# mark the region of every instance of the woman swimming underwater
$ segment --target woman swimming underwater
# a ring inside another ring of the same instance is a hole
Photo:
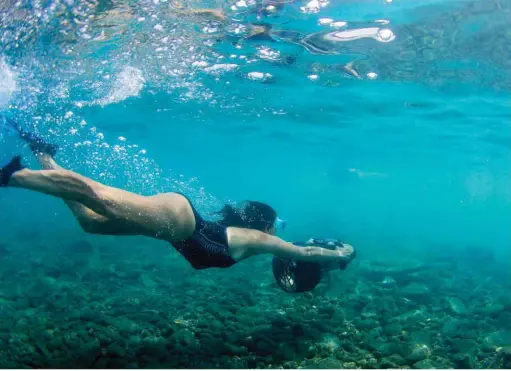
[[[27,189],[57,197],[64,200],[85,232],[94,234],[113,235],[141,235],[166,241],[173,245],[177,251],[185,257],[196,270],[215,267],[226,268],[250,257],[261,254],[271,254],[281,257],[305,261],[342,264],[351,259],[354,251],[352,246],[345,244],[340,248],[333,250],[312,246],[301,247],[285,241],[275,236],[276,231],[285,224],[277,215],[274,209],[263,203],[248,200],[242,208],[226,205],[220,212],[222,220],[215,222],[203,219],[184,195],[176,193],[165,193],[152,196],[144,196],[104,185],[74,172],[63,169],[53,159],[57,150],[56,146],[47,143],[36,136],[23,130],[15,123],[9,120],[9,124],[14,127],[39,160],[43,170],[29,170],[22,165],[20,156],[14,157],[7,165],[0,169],[0,187],[13,187]]]

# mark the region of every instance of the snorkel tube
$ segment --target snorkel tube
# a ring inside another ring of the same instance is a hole
[[[284,291],[288,293],[299,293],[313,290],[320,282],[325,272],[328,268],[326,264],[314,262],[307,262],[274,256],[272,262],[272,268],[274,277],[279,287]],[[337,249],[344,246],[339,239],[318,239],[312,238],[305,242],[295,242],[294,244],[298,246],[316,246],[332,250]],[[351,260],[342,263],[339,267],[342,270],[346,269]],[[355,254],[354,252],[353,259]]]

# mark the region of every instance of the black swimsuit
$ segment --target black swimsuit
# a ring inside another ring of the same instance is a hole
[[[194,269],[203,269],[216,267],[219,268],[226,268],[231,266],[237,262],[230,256],[228,247],[226,227],[215,222],[206,221],[201,217],[193,206],[191,202],[187,199],[193,211],[195,219],[195,229],[192,235],[186,240],[179,242],[175,242],[172,244],[180,254],[184,256],[191,264]]]

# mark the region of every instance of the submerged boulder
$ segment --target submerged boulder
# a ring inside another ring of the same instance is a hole
[[[429,359],[425,359],[417,362],[413,364],[413,367],[416,369],[433,369],[437,368],[434,363],[430,360]]]
[[[448,300],[449,307],[453,313],[454,312],[456,314],[463,315],[467,313],[467,309],[465,305],[459,298],[454,297],[450,297],[446,300]]]
[[[401,290],[401,293],[403,296],[415,299],[423,299],[428,297],[431,295],[431,291],[425,284],[421,283],[410,283]]]

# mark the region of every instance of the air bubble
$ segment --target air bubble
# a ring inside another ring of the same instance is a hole
[[[330,26],[336,28],[341,28],[346,27],[347,23],[348,22],[342,21],[337,21],[332,23],[331,22]]]
[[[382,29],[378,31],[378,36],[381,42],[389,42],[395,39],[395,36],[393,32],[389,29]]]
[[[318,20],[318,24],[323,26],[331,24],[333,21],[333,19],[329,18],[321,18]]]
[[[248,74],[248,78],[252,80],[259,81],[266,81],[272,78],[273,77],[272,75],[268,73],[256,72],[251,72],[249,73]]]
[[[305,6],[300,8],[303,13],[318,13],[320,10],[321,6],[319,1],[317,0],[311,0],[310,2],[305,5]]]

